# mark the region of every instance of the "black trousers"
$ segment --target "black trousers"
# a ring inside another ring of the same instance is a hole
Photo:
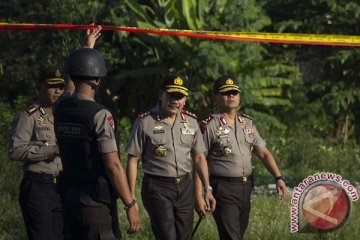
[[[150,218],[152,229],[156,239],[161,240],[190,240],[191,238],[194,214],[194,193],[192,181],[188,175],[179,182],[175,182],[173,178],[156,178],[145,175],[143,180],[141,193],[144,206],[148,213]]]
[[[210,177],[210,182],[213,188],[213,194],[217,202],[215,212],[214,210],[213,216],[217,225],[219,236],[221,240],[242,240],[248,225],[251,206],[251,196],[252,184],[251,180],[245,183],[241,181],[241,178],[227,178],[211,179]]]
[[[63,193],[63,200],[64,216],[66,240],[116,240],[121,239],[121,233],[119,227],[117,208],[116,198],[113,198],[110,204],[104,204],[93,199],[90,194],[83,192],[80,188],[73,186],[67,187]]]
[[[28,239],[41,240],[47,240],[52,239],[57,240],[64,239],[63,228],[63,222],[62,205],[60,197],[57,191],[56,185],[52,176],[51,175],[29,172],[31,173],[25,175],[21,182],[20,188],[19,201],[27,233]]]

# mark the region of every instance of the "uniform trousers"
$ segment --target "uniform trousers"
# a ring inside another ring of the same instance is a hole
[[[188,174],[181,178],[180,182],[176,181],[176,178],[170,178],[145,175],[143,180],[141,193],[144,206],[149,215],[153,232],[157,240],[190,240],[191,238],[194,214],[194,191],[192,181]]]
[[[64,212],[65,232],[66,240],[116,240],[121,239],[121,233],[119,227],[117,208],[116,198],[112,199],[111,204],[105,204],[97,201],[89,194],[81,190],[81,188],[74,186],[68,186],[63,194],[63,206]]]
[[[217,202],[215,212],[214,210],[213,216],[217,225],[219,236],[221,240],[242,240],[247,228],[251,206],[250,198],[251,200],[252,181],[248,179],[246,183],[240,178],[223,177],[215,178],[210,177],[210,183],[213,188],[213,194]]]
[[[27,235],[29,240],[35,239],[36,240],[50,240],[48,239],[57,240],[64,239],[63,228],[63,222],[62,205],[60,197],[57,191],[57,188],[54,177],[50,174],[45,174],[33,172],[25,172],[24,176],[21,182],[20,187],[19,201],[26,229]]]

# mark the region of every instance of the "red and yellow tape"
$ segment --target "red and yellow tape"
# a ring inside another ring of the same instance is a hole
[[[343,46],[360,47],[360,36],[344,35],[309,34],[274,33],[263,33],[241,32],[231,32],[209,31],[188,30],[170,29],[154,29],[120,26],[101,26],[103,30],[121,31],[137,33],[155,34],[159,35],[178,36],[207,39],[226,40],[253,42],[263,42],[285,44],[323,45],[328,46]],[[82,30],[93,29],[97,27],[97,25],[84,25],[62,24],[20,24],[0,23],[0,30],[59,30],[63,29],[72,30]]]

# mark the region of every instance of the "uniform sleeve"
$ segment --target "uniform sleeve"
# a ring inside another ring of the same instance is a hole
[[[11,135],[8,146],[8,154],[10,160],[19,161],[42,161],[51,159],[55,158],[56,154],[56,146],[45,146],[42,142],[38,141],[33,141],[35,121],[34,115],[29,116],[25,113],[23,111],[14,121],[12,125]]]
[[[266,146],[266,143],[262,138],[257,130],[257,129],[254,124],[253,126],[254,134],[254,141],[253,143],[254,147],[258,148],[258,149],[262,148]]]
[[[211,137],[213,133],[212,132],[210,126],[210,124],[206,123],[201,123],[201,125],[202,135],[205,147],[206,148],[205,155],[206,157],[211,147],[212,141],[212,137]]]
[[[131,137],[130,137],[126,147],[126,152],[134,156],[140,157],[142,154],[145,141],[145,135],[143,130],[143,126],[142,122],[140,118],[138,118],[135,122],[132,130]]]
[[[200,154],[206,152],[206,148],[203,139],[203,137],[200,130],[198,123],[195,121],[194,127],[195,133],[194,142],[192,150],[192,154],[194,155]]]
[[[118,148],[116,143],[115,130],[115,124],[114,119],[110,112],[109,111],[104,109],[96,113],[94,117],[94,123],[97,142],[99,152],[102,153],[106,153],[117,152]]]

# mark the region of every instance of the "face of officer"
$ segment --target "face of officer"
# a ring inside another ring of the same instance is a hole
[[[45,107],[51,107],[61,95],[63,93],[64,89],[64,84],[53,84],[41,83],[38,87],[38,91],[40,103]]]
[[[173,116],[177,114],[182,110],[185,105],[187,97],[184,95],[183,94],[174,92],[175,93],[168,93],[165,91],[161,90],[160,93],[161,110],[169,116]]]
[[[239,92],[235,90],[225,92],[216,94],[216,101],[220,111],[227,112],[236,111],[240,104],[240,94]]]

